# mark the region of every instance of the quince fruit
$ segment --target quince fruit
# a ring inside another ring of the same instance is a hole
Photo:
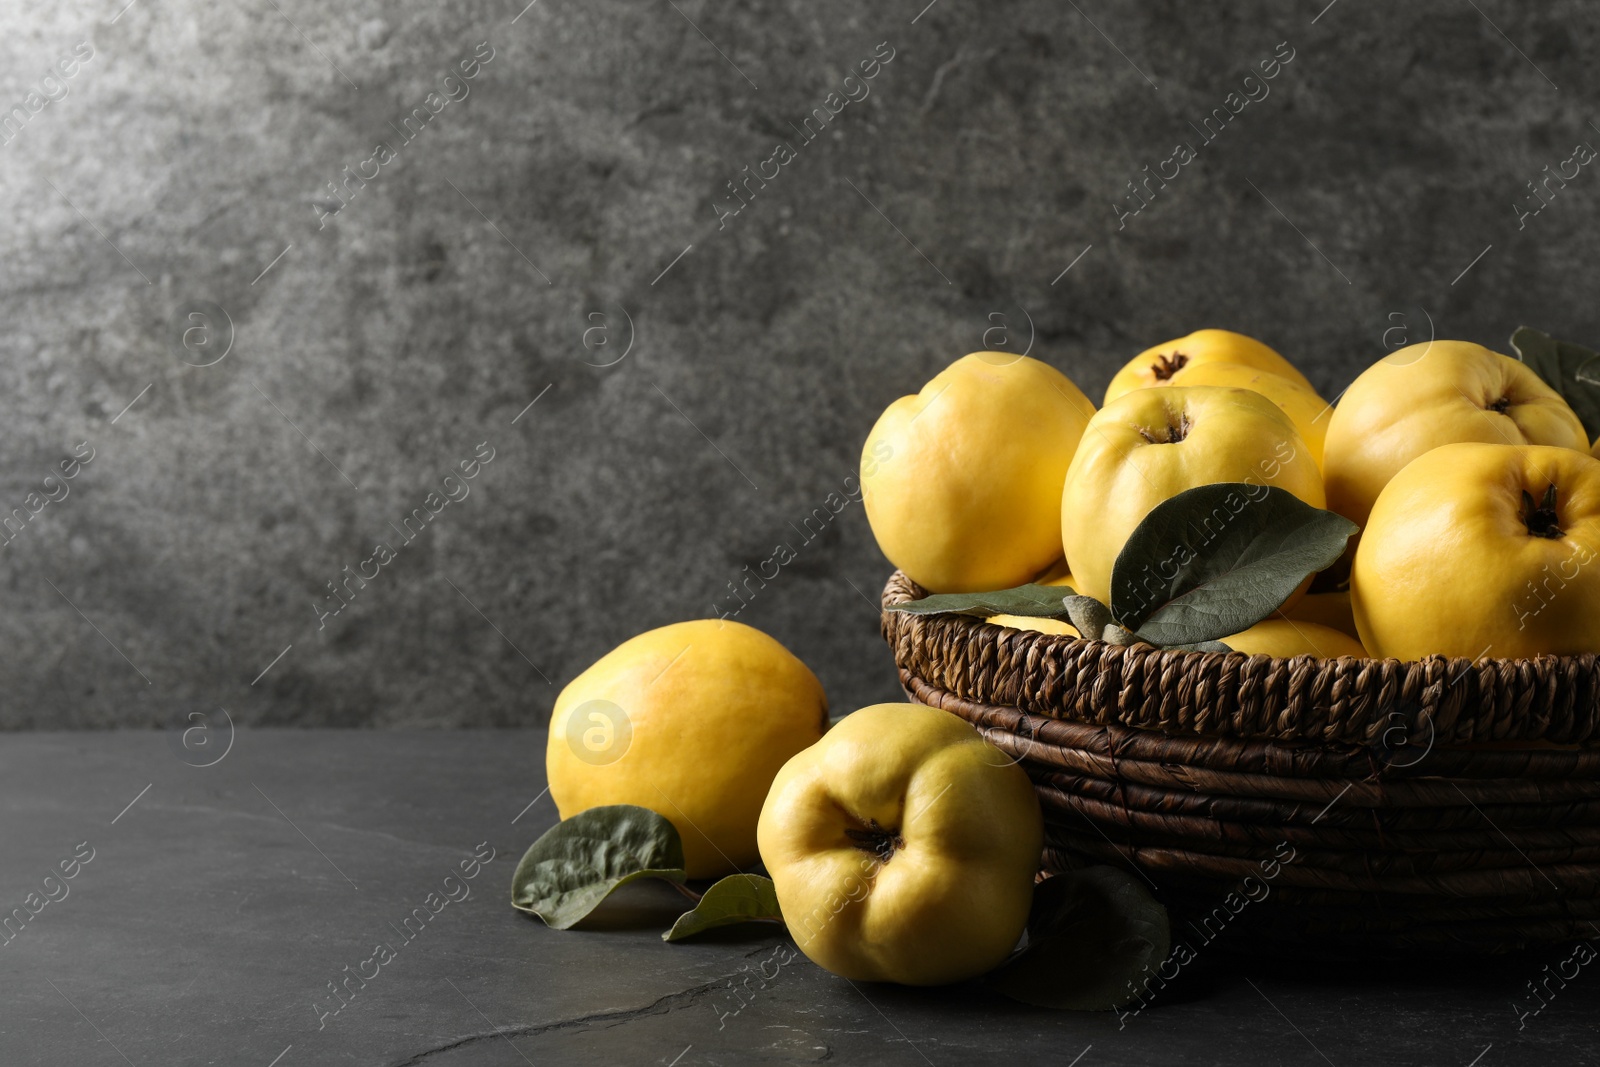
[[[1233,482],[1280,487],[1318,509],[1325,504],[1320,473],[1303,438],[1283,411],[1260,393],[1234,388],[1195,386],[1135,389],[1110,403],[1093,418],[1068,472],[1061,502],[1063,546],[1077,592],[1108,603],[1113,564],[1131,534],[1154,507],[1186,490],[1205,484]]]
[[[1028,919],[1042,848],[1042,820],[1037,795],[1026,773],[964,721],[947,712],[915,704],[881,704],[864,708],[841,720],[819,742],[794,757],[779,772],[762,810],[758,832],[761,856],[773,880],[783,917],[800,950],[822,967],[853,981],[889,981],[912,985],[944,984],[980,975],[1001,963],[1016,945]]]
[[[1052,566],[1033,579],[1034,584],[1063,587],[1072,592],[1076,592],[1071,573],[1064,559],[1059,559]]]
[[[1315,387],[1282,356],[1265,344],[1245,335],[1221,329],[1202,329],[1185,336],[1148,349],[1138,355],[1113,376],[1104,398],[1105,405],[1135,389],[1175,384],[1171,380],[1174,375],[1191,366],[1216,362],[1239,363],[1276,374],[1315,394]]]
[[[754,865],[759,858],[755,830],[762,801],[778,770],[796,753],[815,743],[827,728],[827,702],[820,682],[806,666],[770,635],[735,621],[709,619],[683,622],[651,630],[626,641],[573,679],[557,697],[550,724],[546,760],[550,793],[563,820],[595,806],[629,804],[650,808],[674,824],[682,839],[689,878],[709,878]]]
[[[1562,397],[1522,362],[1470,342],[1435,340],[1397,350],[1364,371],[1341,397],[1329,421],[1323,462],[1329,508],[1365,527],[1374,504],[1387,482],[1411,461],[1435,447],[1458,442],[1556,446],[1588,452],[1588,439],[1582,424]]]
[[[1296,621],[1308,622],[1335,629],[1354,639],[1359,640],[1348,590],[1337,590],[1325,592],[1309,592],[1293,604],[1281,610],[1282,615]]]
[[[1600,651],[1600,460],[1568,447],[1459,443],[1437,447],[1409,463],[1382,489],[1354,557],[1351,578],[1352,605],[1361,640],[1374,656],[1413,660],[1433,654],[1471,658],[1515,658]]]
[[[1333,408],[1314,391],[1278,374],[1240,363],[1204,362],[1190,364],[1173,375],[1168,384],[1175,386],[1207,385],[1243,388],[1262,394],[1283,410],[1307,443],[1311,456],[1320,468],[1322,463],[1324,440]]]
[[[1259,622],[1242,632],[1220,639],[1234,650],[1251,654],[1262,654],[1283,658],[1306,655],[1327,659],[1345,656],[1368,659],[1368,653],[1358,640],[1334,628],[1316,623],[1273,617]]]
[[[1002,614],[986,617],[985,622],[1014,629],[1028,630],[1043,633],[1078,637],[1080,632],[1070,623],[1058,618]]]
[[[1067,377],[1041,361],[1004,352],[980,352],[966,355],[929,381],[918,394],[902,397],[885,410],[870,433],[861,456],[860,480],[867,517],[883,555],[929,592],[975,592],[1022,586],[1061,555],[1060,498],[1066,471],[1095,407]]]

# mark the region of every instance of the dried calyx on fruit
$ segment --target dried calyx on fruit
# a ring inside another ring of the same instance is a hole
[[[1189,363],[1189,357],[1185,354],[1176,350],[1169,354],[1159,354],[1156,361],[1150,368],[1157,380],[1166,381]]]
[[[905,842],[898,829],[891,830],[883,828],[875,819],[869,819],[864,829],[845,829],[845,835],[858,849],[871,855],[880,863],[887,864],[897,852],[905,847]]]
[[[1522,491],[1523,508],[1521,519],[1533,536],[1555,540],[1564,536],[1564,532],[1557,523],[1559,518],[1556,506],[1557,496],[1557,487],[1553,484],[1548,486],[1540,503],[1536,504],[1532,495],[1526,490]]]

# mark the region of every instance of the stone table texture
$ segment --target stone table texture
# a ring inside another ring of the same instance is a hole
[[[873,603],[888,570],[854,501],[807,540],[803,520],[854,476],[860,445],[879,410],[965,352],[985,347],[1032,352],[1099,396],[1115,367],[1148,345],[1212,324],[1257,334],[1297,361],[1328,397],[1400,341],[1461,337],[1498,346],[1524,321],[1575,340],[1600,341],[1591,281],[1600,198],[1589,167],[1540,201],[1528,185],[1593,141],[1600,15],[1585,3],[1148,2],[647,3],[497,0],[229,0],[18,0],[0,12],[0,317],[0,513],[27,516],[4,546],[0,727],[167,725],[223,706],[239,723],[291,725],[539,725],[564,680],[639,630],[729,609],[728,584],[786,543],[797,557],[736,616],[773,633],[816,669],[840,709],[896,695]],[[477,452],[492,457],[421,532],[404,540],[401,523]],[[394,554],[347,604],[329,593],[382,543]],[[90,459],[70,483],[43,481],[73,451]]]
[[[670,945],[658,937],[686,902],[659,886],[607,903],[586,929],[555,932],[509,907],[510,874],[524,849],[556,820],[540,769],[541,731],[316,731],[238,730],[226,755],[209,768],[186,765],[164,732],[42,733],[13,738],[0,752],[0,804],[7,814],[0,908],[20,907],[65,860],[76,871],[0,950],[0,1064],[22,1065],[209,1064],[250,1067],[560,1064],[716,1065],[827,1062],[895,1065],[1037,1063],[1103,1067],[1173,1064],[1503,1067],[1600,1062],[1597,984],[1587,976],[1553,989],[1540,1010],[1526,988],[1571,955],[1565,951],[1467,965],[1342,968],[1235,960],[1208,947],[1137,1014],[1061,1013],[1021,1006],[972,983],[933,991],[850,983],[817,969],[771,928],[738,929]],[[358,971],[371,976],[375,944],[390,945],[393,957],[342,1002],[327,987]],[[425,922],[411,917],[433,892],[445,900]]]

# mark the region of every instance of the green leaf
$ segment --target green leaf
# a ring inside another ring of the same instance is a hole
[[[1026,948],[989,976],[990,983],[1001,993],[1029,1004],[1058,1009],[1101,1011],[1118,1009],[1137,998],[1145,976],[1165,961],[1171,945],[1168,913],[1134,877],[1115,867],[1097,866],[1050,877],[1036,888]]]
[[[683,848],[678,831],[666,818],[644,807],[616,805],[589,809],[557,824],[529,847],[513,874],[512,903],[515,908],[536,915],[552,928],[567,929],[585,917],[618,887],[641,878],[658,878],[680,883],[685,880]]]
[[[1064,607],[1071,623],[1083,637],[1093,640],[1101,639],[1106,629],[1112,622],[1110,610],[1099,601],[1086,595],[1071,595],[1064,598]]]
[[[737,874],[720,879],[708,889],[694,909],[681,915],[661,938],[667,941],[678,941],[716,927],[763,920],[782,920],[774,885],[769,878],[751,874]]]
[[[891,606],[889,610],[918,614],[959,614],[984,617],[1000,614],[1059,618],[1065,615],[1063,600],[1071,591],[1059,586],[1028,584],[1005,590],[973,593],[935,594],[917,600]]]
[[[1116,620],[1153,645],[1188,645],[1215,640],[1244,630],[1275,612],[1304,579],[1336,561],[1358,527],[1340,515],[1312,507],[1281,488],[1243,483],[1218,483],[1189,489],[1155,507],[1132,533],[1115,562],[1112,577],[1111,611]]]
[[[1178,651],[1217,652],[1225,653],[1233,651],[1232,647],[1220,641],[1204,641],[1187,644],[1179,644],[1159,646],[1167,650]]]
[[[1140,643],[1140,638],[1126,628],[1114,623],[1109,623],[1100,637],[1105,643],[1117,646],[1129,646]]]
[[[1559,340],[1533,328],[1521,326],[1511,335],[1510,343],[1517,356],[1546,383],[1563,397],[1580,419],[1590,440],[1600,438],[1600,353],[1573,343]]]

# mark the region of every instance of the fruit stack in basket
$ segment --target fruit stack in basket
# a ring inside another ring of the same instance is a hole
[[[1276,655],[1507,658],[1600,651],[1600,568],[1590,567],[1600,549],[1600,465],[1574,403],[1587,412],[1599,406],[1581,372],[1548,384],[1528,363],[1468,342],[1438,340],[1398,350],[1363,372],[1334,405],[1324,402],[1304,376],[1270,347],[1238,333],[1208,328],[1147,350],[1114,376],[1099,411],[1067,377],[1041,361],[1004,352],[970,353],[886,410],[867,438],[861,469],[865,508],[880,548],[926,594],[977,594],[1039,584],[1062,587],[1110,605],[1115,565],[1138,527],[1161,505],[1202,486],[1235,485],[1246,501],[1274,488],[1358,526],[1341,558],[1238,632],[1210,635],[1233,650]],[[1173,575],[1194,551],[1174,550],[1129,590],[1148,600],[1173,593]],[[1077,631],[1060,607],[1047,614],[985,613],[1003,625],[1061,633]],[[1560,344],[1523,329],[1523,346]],[[1173,514],[1168,521],[1200,522],[1204,516]],[[1213,521],[1220,539],[1228,514]]]
[[[1600,465],[1589,439],[1600,432],[1600,355],[1523,327],[1511,337],[1516,359],[1464,341],[1434,341],[1391,352],[1329,405],[1279,353],[1243,335],[1208,329],[1147,350],[1114,376],[1100,410],[1053,367],[1006,352],[971,353],[884,412],[862,450],[864,506],[881,549],[899,569],[885,588],[883,626],[908,696],[963,716],[1030,772],[1045,810],[1047,872],[1107,863],[1138,873],[1164,901],[1194,916],[1224,916],[1235,944],[1335,958],[1502,952],[1588,935],[1600,917],[1600,573]]]

